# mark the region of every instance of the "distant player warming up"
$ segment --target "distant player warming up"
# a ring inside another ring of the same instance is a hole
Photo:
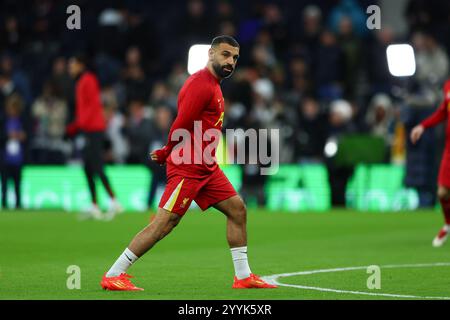
[[[135,236],[129,245],[103,277],[100,285],[107,290],[144,290],[137,287],[129,280],[128,269],[135,261],[173,230],[194,200],[203,211],[212,206],[223,213],[227,219],[227,237],[235,270],[235,275],[232,288],[276,288],[276,286],[266,283],[250,271],[247,256],[246,208],[242,200],[215,161],[215,146],[211,149],[211,142],[202,138],[214,129],[220,133],[224,114],[224,101],[220,85],[222,79],[230,77],[234,70],[239,56],[239,45],[236,40],[228,36],[220,36],[213,39],[208,54],[208,62],[206,67],[190,76],[183,85],[178,97],[178,113],[169,133],[168,142],[165,147],[151,153],[152,160],[160,164],[167,163],[167,184],[154,219],[151,223]],[[179,131],[188,132],[191,142],[189,149],[177,148]],[[177,156],[191,151],[190,160],[182,163],[175,160]],[[203,154],[209,150],[214,161],[205,161]],[[193,129],[200,124],[201,132]]]
[[[425,129],[436,125],[447,119],[446,136],[446,142],[440,166],[438,180],[438,196],[444,216],[445,224],[434,239],[432,243],[434,247],[439,247],[443,245],[447,239],[450,228],[450,118],[448,114],[450,111],[450,79],[444,84],[444,100],[436,111],[418,125],[412,129],[410,139],[415,144],[420,139]]]
[[[90,72],[87,67],[87,60],[85,56],[81,54],[70,58],[69,63],[69,73],[76,80],[75,89],[75,103],[76,105],[75,120],[67,126],[67,135],[72,136],[78,133],[83,136],[82,156],[83,160],[84,170],[87,180],[92,202],[89,212],[90,217],[97,219],[112,219],[115,215],[123,210],[121,206],[117,201],[108,179],[104,171],[103,149],[104,135],[106,124],[103,111],[103,107],[100,100],[100,89],[98,81],[94,73]],[[99,177],[107,192],[111,200],[109,210],[105,217],[101,212],[97,204],[97,196],[95,182],[95,177]]]

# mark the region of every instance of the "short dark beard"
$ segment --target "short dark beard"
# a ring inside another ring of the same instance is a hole
[[[222,79],[229,78],[232,74],[234,70],[234,68],[233,67],[228,65],[222,66],[218,63],[217,62],[213,62],[212,66],[215,73]],[[231,72],[227,71],[226,71],[222,68],[226,66],[227,66],[233,70]]]

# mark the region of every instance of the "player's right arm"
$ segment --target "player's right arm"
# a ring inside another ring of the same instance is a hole
[[[168,142],[163,148],[151,152],[151,159],[160,164],[164,164],[171,152],[178,142],[171,138],[176,129],[182,129],[191,130],[194,125],[194,121],[200,119],[201,114],[206,106],[209,104],[213,96],[213,91],[208,84],[206,84],[201,81],[193,81],[185,88],[185,92],[179,101],[178,106],[178,114],[171,127],[168,137]]]
[[[442,102],[438,109],[431,115],[423,121],[418,125],[413,128],[410,135],[411,142],[414,144],[419,140],[424,132],[426,128],[432,127],[440,123],[447,118],[447,112],[446,103]]]
[[[447,119],[448,113],[448,109],[447,107],[450,103],[450,81],[447,81],[444,87],[444,99],[436,111],[418,125],[413,128],[410,135],[411,142],[414,144],[419,140],[423,133],[427,128],[435,126],[443,121]]]

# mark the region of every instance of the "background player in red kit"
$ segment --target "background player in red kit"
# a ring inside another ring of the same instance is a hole
[[[76,79],[75,92],[75,102],[76,106],[75,119],[67,128],[68,135],[72,136],[78,133],[82,135],[84,139],[82,150],[82,154],[84,169],[88,184],[89,190],[91,195],[92,203],[89,213],[94,219],[111,219],[116,214],[123,210],[117,201],[108,179],[104,171],[103,151],[104,133],[106,127],[106,123],[100,98],[100,89],[98,81],[94,73],[90,72],[87,67],[87,58],[81,54],[71,58],[69,61],[69,72],[72,77]],[[110,197],[111,201],[109,211],[107,215],[103,216],[97,204],[97,197],[95,185],[95,177],[99,177]]]
[[[201,125],[201,134],[210,129],[221,130],[224,114],[224,102],[219,82],[233,73],[239,56],[239,45],[236,40],[228,36],[220,36],[213,39],[209,53],[207,67],[195,73],[187,79],[178,96],[178,114],[171,128],[166,147],[151,153],[152,160],[162,164],[167,163],[167,185],[159,205],[158,211],[153,221],[139,233],[135,237],[103,278],[100,285],[106,290],[142,290],[132,284],[126,271],[133,263],[169,233],[178,224],[193,200],[204,210],[212,206],[227,216],[227,237],[235,269],[233,288],[272,288],[277,287],[266,283],[250,271],[247,256],[246,211],[244,203],[215,161],[208,164],[203,157],[203,153],[211,142],[194,136],[194,121]],[[179,143],[174,135],[182,129],[188,130],[191,141],[191,149],[187,143],[181,153],[192,151],[188,163],[178,163],[174,158],[180,150],[174,146]],[[194,139],[201,139],[200,147],[196,146]],[[194,160],[195,156],[200,157],[200,162]],[[214,157],[215,150],[210,153]]]
[[[444,216],[445,222],[444,226],[433,240],[433,246],[438,247],[443,245],[447,239],[450,228],[450,118],[448,115],[450,111],[450,79],[444,84],[444,100],[436,111],[430,116],[411,130],[411,140],[414,144],[420,139],[425,129],[436,125],[447,119],[446,136],[446,143],[441,162],[438,179],[438,195]]]

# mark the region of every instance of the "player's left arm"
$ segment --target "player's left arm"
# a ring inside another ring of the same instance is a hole
[[[163,165],[177,143],[179,142],[172,138],[174,132],[178,129],[182,129],[191,130],[194,126],[194,121],[200,119],[202,112],[210,102],[213,96],[214,92],[210,86],[199,81],[196,83],[194,82],[190,83],[186,90],[185,96],[179,101],[178,112],[177,116],[172,125],[168,137],[168,143],[161,149],[156,150],[151,153],[151,159]]]

